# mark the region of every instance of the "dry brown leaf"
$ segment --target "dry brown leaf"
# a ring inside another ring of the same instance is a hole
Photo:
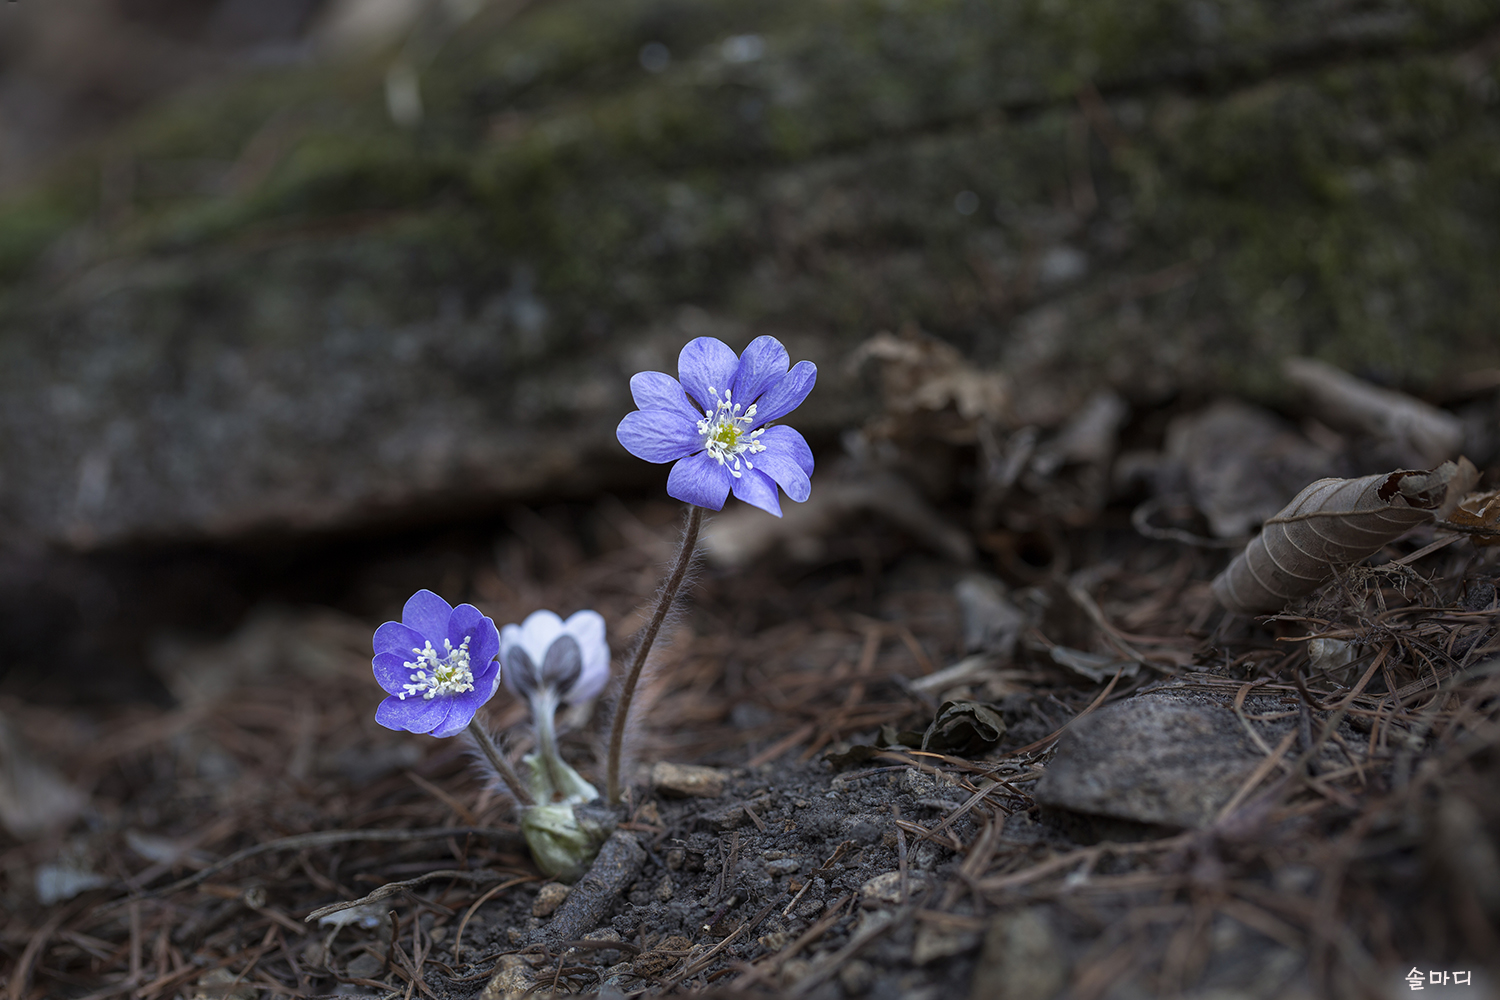
[[[1337,469],[1338,454],[1307,439],[1292,425],[1267,409],[1226,398],[1203,409],[1174,417],[1168,424],[1165,439],[1165,459],[1155,476],[1157,493],[1187,493],[1207,521],[1215,539],[1246,537],[1284,505],[1284,498],[1312,479]]]
[[[1249,614],[1279,611],[1289,601],[1312,592],[1340,569],[1364,559],[1415,526],[1449,515],[1475,484],[1479,473],[1465,457],[1426,472],[1404,470],[1352,479],[1323,479],[1306,486],[1278,515],[1266,521],[1263,532],[1213,581],[1212,590],[1217,601],[1232,611]]]
[[[1500,489],[1483,493],[1474,494],[1466,498],[1445,519],[1448,524],[1473,529],[1494,528],[1495,534],[1473,533],[1470,540],[1478,546],[1500,545]]]
[[[887,409],[899,414],[921,411],[941,411],[951,405],[964,421],[1002,421],[1009,396],[1009,383],[1002,372],[981,370],[948,343],[909,327],[899,336],[886,332],[878,333],[855,351],[850,361],[851,368],[857,368],[870,358],[880,362]]]
[[[932,507],[914,487],[893,472],[872,472],[822,482],[805,503],[786,505],[782,519],[766,518],[762,512],[743,506],[715,517],[704,528],[701,542],[709,560],[720,567],[742,567],[781,544],[800,561],[813,562],[823,558],[825,538],[839,531],[853,515],[869,512],[904,530],[936,552],[962,564],[974,561],[973,544],[967,533]]]

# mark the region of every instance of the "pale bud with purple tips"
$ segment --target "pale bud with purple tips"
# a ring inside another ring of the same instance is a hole
[[[582,703],[597,697],[608,681],[610,657],[603,616],[591,610],[579,611],[565,621],[551,611],[539,610],[529,615],[521,625],[508,624],[500,632],[500,656],[505,687],[530,705],[537,738],[537,750],[523,758],[535,804],[522,810],[521,825],[536,861],[545,873],[568,880],[580,874],[610,831],[609,824],[591,816],[580,816],[575,809],[599,798],[598,790],[562,759],[557,746],[555,716],[561,705]]]
[[[558,704],[585,702],[597,696],[608,682],[610,655],[603,616],[592,610],[579,611],[565,621],[551,611],[540,610],[530,614],[521,625],[508,624],[500,631],[500,658],[502,662],[504,683],[515,694],[536,703],[536,698],[549,692]]]

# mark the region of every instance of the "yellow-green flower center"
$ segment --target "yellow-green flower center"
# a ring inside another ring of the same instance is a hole
[[[742,469],[754,469],[748,456],[767,450],[758,439],[764,432],[764,428],[749,429],[754,422],[757,406],[753,403],[741,414],[742,405],[733,403],[731,397],[732,390],[725,389],[722,399],[715,388],[708,387],[716,403],[715,409],[704,411],[704,418],[698,422],[697,429],[703,436],[704,450],[736,478],[742,477]]]
[[[474,690],[474,680],[468,648],[471,638],[467,635],[456,650],[450,640],[444,639],[444,652],[440,655],[429,640],[422,649],[413,647],[412,652],[416,654],[416,660],[402,664],[412,672],[410,681],[403,685],[405,691],[397,695],[403,701],[409,696],[421,695],[425,701],[440,695],[454,695]]]
[[[727,451],[733,449],[738,443],[742,435],[741,430],[733,424],[723,423],[714,430],[712,435],[715,442]]]

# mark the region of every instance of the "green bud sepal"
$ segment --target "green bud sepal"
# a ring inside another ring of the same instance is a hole
[[[597,789],[558,757],[545,762],[540,754],[534,753],[524,757],[522,761],[528,772],[528,782],[536,804],[521,809],[520,826],[538,868],[546,875],[571,884],[587,871],[602,845],[617,825],[618,819],[612,811],[589,805],[600,799]]]

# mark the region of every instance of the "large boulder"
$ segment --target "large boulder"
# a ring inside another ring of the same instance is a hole
[[[140,539],[227,538],[278,525],[314,530],[647,480],[612,439],[634,370],[672,367],[685,337],[710,332],[740,347],[756,333],[776,333],[824,375],[800,425],[822,440],[870,410],[869,391],[840,364],[873,331],[915,322],[1013,376],[1016,420],[1050,423],[1103,383],[1138,401],[1223,389],[1274,397],[1279,356],[1309,352],[1366,375],[1419,390],[1500,358],[1492,322],[1500,306],[1500,105],[1495,46],[1471,44],[1500,25],[1500,3],[1449,0],[1331,3],[1176,0],[555,0],[491,6],[464,24],[426,23],[392,54],[244,75],[153,109],[96,153],[78,156],[0,211],[0,543],[28,539],[92,549]]]

